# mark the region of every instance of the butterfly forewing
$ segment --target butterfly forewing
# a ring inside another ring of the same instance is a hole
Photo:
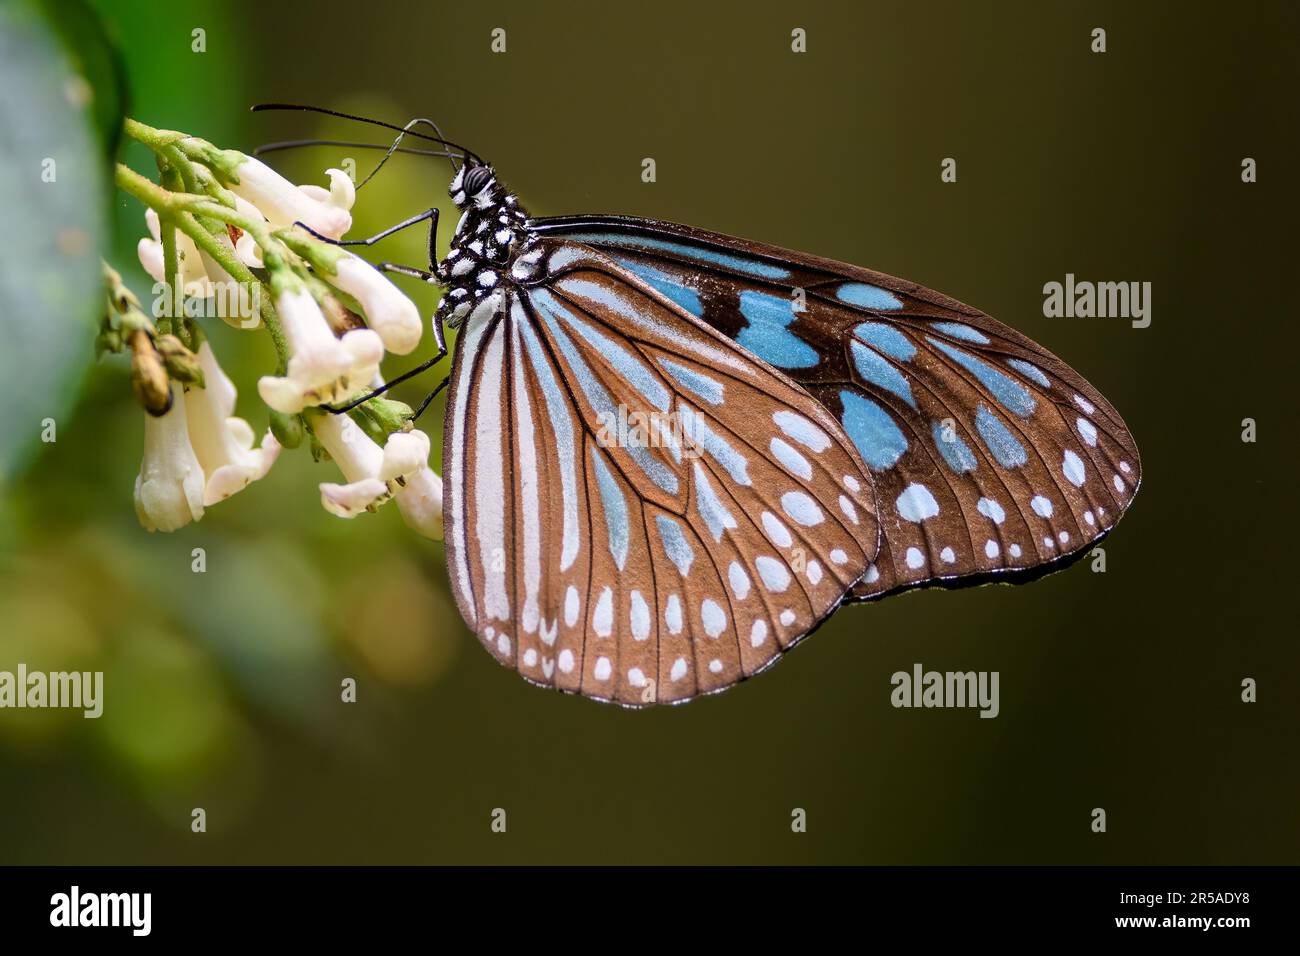
[[[965,582],[992,575],[1031,575],[1077,555],[1112,528],[1135,494],[1141,473],[1135,443],[1117,412],[1082,377],[1033,341],[980,312],[925,288],[857,267],[672,224],[612,216],[532,221],[531,227],[543,235],[562,236],[595,246],[656,291],[798,382],[836,417],[866,463],[875,491],[882,531],[880,554],[853,592],[862,599],[924,584]]]
[[[725,688],[769,665],[835,608],[875,560],[880,536],[871,484],[856,452],[832,416],[808,393],[601,253],[571,242],[546,240],[531,249],[511,283],[472,311],[457,346],[445,442],[448,559],[460,609],[493,655],[531,681],[629,705],[679,701]]]

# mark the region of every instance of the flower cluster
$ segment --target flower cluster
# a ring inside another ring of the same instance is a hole
[[[334,515],[350,518],[394,500],[407,525],[429,538],[442,537],[442,479],[428,466],[430,440],[411,425],[409,407],[374,398],[349,415],[334,408],[358,400],[383,383],[379,365],[387,353],[406,355],[418,346],[424,329],[415,304],[368,262],[320,238],[338,240],[351,228],[355,188],[347,173],[328,169],[329,187],[293,185],[259,160],[194,139],[128,122],[127,132],[159,153],[162,187],[119,169],[119,184],[145,202],[148,236],[138,243],[139,259],[165,305],[149,320],[115,273],[108,269],[110,308],[98,341],[101,350],[132,352],[132,384],[146,411],[143,461],[135,486],[135,506],[141,524],[150,531],[172,531],[202,518],[204,510],[265,476],[284,448],[298,447],[307,431],[338,466],[346,483],[321,483],[321,504]],[[280,368],[260,378],[257,388],[272,423],[259,442],[249,421],[235,415],[237,393],[194,316],[217,315],[236,328],[270,327],[278,349]],[[221,288],[241,288],[240,296],[219,296]]]

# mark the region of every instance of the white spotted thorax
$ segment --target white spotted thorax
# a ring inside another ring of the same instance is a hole
[[[496,291],[525,238],[527,214],[514,194],[508,192],[497,178],[491,165],[465,165],[457,172],[449,187],[449,195],[463,212],[456,228],[448,255],[438,266],[438,277],[448,288],[438,308],[437,318],[453,328],[460,326],[476,304]]]

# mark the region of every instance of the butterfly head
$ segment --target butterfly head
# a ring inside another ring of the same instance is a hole
[[[505,196],[505,189],[497,178],[494,169],[488,164],[465,164],[456,174],[449,187],[449,194],[455,204],[462,209],[470,208],[487,209],[499,202]]]

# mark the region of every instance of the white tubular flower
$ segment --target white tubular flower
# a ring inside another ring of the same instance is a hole
[[[212,285],[196,244],[180,230],[176,230],[178,260],[186,294],[193,297],[206,298],[212,294]],[[145,216],[151,238],[142,238],[137,244],[137,253],[142,266],[155,282],[165,283],[164,268],[164,255],[161,240],[160,220],[155,210],[147,208]]]
[[[236,234],[234,241],[236,256],[244,265],[250,268],[263,268],[262,250],[248,233],[236,227],[231,227]],[[241,196],[235,195],[236,211],[245,216],[257,222],[266,221],[260,210]]]
[[[332,168],[325,171],[331,178],[329,190],[314,184],[304,184],[297,187],[311,199],[332,205],[349,212],[355,202],[355,186],[350,176],[340,170]]]
[[[320,193],[310,193],[294,185],[266,165],[249,156],[234,169],[240,183],[231,185],[231,190],[254,205],[274,228],[281,228],[300,221],[322,236],[338,240],[351,226],[349,195],[354,196],[354,188],[349,177],[342,171],[334,169],[328,171],[331,178],[330,200],[316,198]],[[337,193],[340,201],[348,201],[348,207],[336,205],[334,198]]]
[[[135,482],[134,498],[137,515],[145,530],[170,532],[202,517],[204,512],[204,474],[191,443],[188,431],[185,398],[182,388],[173,388],[173,405],[164,416],[157,417],[146,414],[144,450],[141,470]]]
[[[198,359],[204,375],[205,388],[191,388],[186,397],[185,412],[193,450],[206,478],[202,504],[209,506],[229,497],[266,474],[280,453],[281,446],[268,429],[260,448],[254,448],[254,432],[246,420],[233,416],[236,399],[236,389],[219,365],[209,344],[204,340],[198,351]]]
[[[259,308],[261,289],[254,283],[246,284],[233,278],[220,263],[200,248],[199,255],[210,282],[210,295],[212,299],[207,308],[232,328],[243,329],[253,328],[260,324]],[[230,238],[229,233],[213,235],[214,240],[237,258],[241,258]],[[241,234],[241,240],[248,238],[245,234]]]
[[[341,338],[335,336],[319,307],[309,292],[300,286],[277,295],[276,305],[290,353],[286,377],[266,376],[259,381],[259,393],[268,406],[286,414],[296,414],[309,406],[345,401],[363,392],[377,372],[384,353],[383,341],[372,329],[357,329],[346,332]]]
[[[236,255],[248,268],[262,268],[264,265],[261,248],[248,233],[242,231],[235,244]]]
[[[442,479],[430,467],[425,467],[405,477],[405,485],[396,495],[397,506],[406,524],[418,533],[430,539],[442,540],[444,535],[443,520],[443,490]]]
[[[427,537],[441,539],[443,532],[441,479],[427,465],[430,443],[428,436],[419,430],[392,433],[382,449],[352,421],[344,416],[328,415],[314,419],[315,434],[343,472],[348,484],[321,483],[320,488],[322,505],[327,511],[340,517],[351,518],[365,511],[373,511],[391,498],[395,498],[403,518],[412,529]]]
[[[356,299],[362,308],[367,325],[378,333],[387,351],[400,355],[407,355],[416,348],[422,335],[422,323],[416,305],[368,262],[350,253],[343,253],[336,261],[336,274],[332,276],[322,274],[322,278]]]

